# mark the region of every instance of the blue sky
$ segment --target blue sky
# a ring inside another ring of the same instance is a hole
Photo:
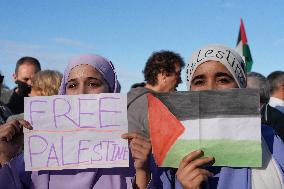
[[[43,69],[55,69],[62,72],[70,59],[78,54],[95,53],[104,56],[113,61],[118,73],[118,77],[122,85],[122,91],[126,93],[132,83],[143,81],[142,71],[146,61],[153,51],[158,51],[163,49],[177,51],[187,62],[193,50],[207,44],[217,43],[235,47],[239,29],[241,16],[245,25],[248,41],[254,61],[253,70],[266,75],[275,70],[283,70],[284,60],[284,0],[260,0],[256,1],[242,0],[206,0],[200,1],[180,0],[176,1],[172,0],[142,0],[138,1],[124,0],[48,0],[18,0],[12,1],[0,0],[0,70],[5,76],[5,83],[11,88],[15,86],[12,77],[16,61],[22,56],[33,56],[39,59]],[[186,90],[186,84],[180,84],[179,90]],[[183,81],[185,76],[183,71]]]

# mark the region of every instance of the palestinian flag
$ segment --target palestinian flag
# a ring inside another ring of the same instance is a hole
[[[246,167],[260,167],[262,163],[261,136],[261,122],[259,110],[259,91],[252,89],[231,89],[220,91],[203,91],[183,92],[148,94],[148,116],[150,135],[154,157],[158,166],[167,167],[178,167],[181,160],[184,156],[195,150],[203,149],[205,156],[211,156],[215,157],[215,166]]]
[[[245,29],[242,19],[241,20],[241,21],[239,33],[237,42],[236,46],[236,50],[243,58],[245,62],[246,66],[246,71],[249,72],[252,70],[252,66],[253,62],[249,46],[248,45]]]

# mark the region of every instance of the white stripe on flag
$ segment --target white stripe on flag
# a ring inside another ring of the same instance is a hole
[[[236,50],[240,55],[245,62],[245,58],[243,54],[243,44],[241,40],[237,45],[235,49],[236,49]]]
[[[187,120],[181,121],[185,128],[184,133],[178,138],[181,139],[191,140],[196,139],[220,139],[243,140],[260,140],[261,136],[261,121],[260,117],[243,117],[241,118],[217,118],[203,119]],[[198,126],[201,125],[201,127]]]

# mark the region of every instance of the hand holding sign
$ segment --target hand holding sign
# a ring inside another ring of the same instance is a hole
[[[4,164],[5,163],[15,156],[22,149],[23,143],[23,130],[22,126],[23,126],[28,129],[32,129],[31,125],[26,121],[24,120],[12,120],[0,126],[0,164]]]
[[[32,129],[32,127],[29,122],[19,119],[21,120],[12,120],[0,126],[0,140],[3,141],[8,141],[12,140],[13,136],[19,134],[23,134],[22,126],[23,126],[28,129]]]
[[[149,139],[145,137],[138,133],[127,133],[122,135],[122,138],[127,139],[129,140],[130,144],[130,148],[132,156],[134,160],[134,167],[137,169],[148,169],[149,167],[148,157],[151,152],[151,144]]]
[[[134,166],[136,170],[136,179],[135,181],[137,188],[146,188],[151,176],[149,168],[149,155],[151,152],[151,144],[149,139],[138,133],[127,133],[122,135],[122,138],[127,139],[129,140],[131,153],[134,160]]]
[[[203,181],[207,181],[208,177],[213,175],[212,173],[205,169],[200,168],[206,164],[210,163],[214,163],[214,158],[210,157],[201,157],[204,155],[203,151],[199,150],[192,152],[183,158],[180,164],[176,174],[177,178],[180,182],[184,188],[200,188],[200,186]]]

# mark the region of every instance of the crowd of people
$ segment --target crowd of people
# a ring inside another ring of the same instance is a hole
[[[129,141],[130,155],[129,167],[123,168],[110,168],[74,169],[50,171],[35,171],[29,172],[24,170],[23,145],[23,128],[32,129],[32,125],[24,120],[23,114],[24,110],[24,97],[33,96],[70,95],[109,93],[119,93],[123,83],[119,83],[114,64],[109,60],[101,56],[93,54],[87,54],[76,57],[69,62],[63,74],[54,70],[42,70],[39,61],[32,57],[23,57],[18,60],[13,77],[17,86],[13,91],[9,100],[6,104],[0,102],[0,188],[6,189],[13,188],[25,189],[34,188],[38,189],[73,188],[164,188],[172,189],[177,188],[193,189],[204,188],[216,188],[220,189],[231,188],[258,189],[271,188],[276,189],[284,188],[284,71],[274,71],[266,77],[259,73],[253,72],[246,73],[244,60],[234,49],[221,45],[209,45],[198,49],[193,53],[187,65],[179,54],[171,51],[162,51],[154,52],[148,59],[143,70],[144,82],[133,84],[127,95],[128,120],[129,132],[122,135],[122,138]],[[147,93],[163,93],[174,92],[182,81],[181,70],[186,68],[186,83],[188,91],[219,90],[234,88],[254,88],[259,89],[260,97],[260,104],[263,163],[261,168],[252,168],[218,167],[214,166],[215,157],[204,157],[204,152],[200,150],[189,152],[181,161],[178,168],[163,168],[157,166],[152,154],[148,122],[148,114]],[[0,88],[3,83],[4,77],[1,73],[0,78]]]

